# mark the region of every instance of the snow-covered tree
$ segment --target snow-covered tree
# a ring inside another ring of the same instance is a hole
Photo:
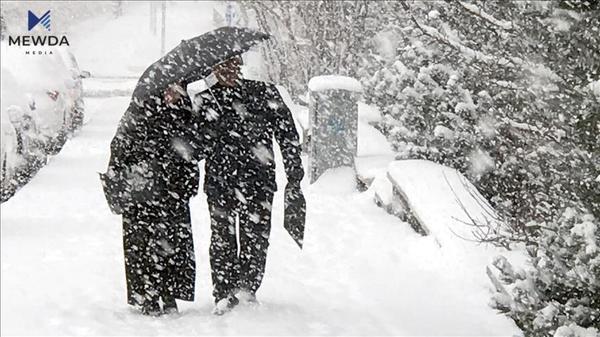
[[[274,36],[265,46],[264,52],[271,80],[281,83],[289,88],[293,96],[306,92],[306,84],[312,76],[333,74],[355,76],[361,62],[366,41],[375,34],[378,25],[374,19],[382,6],[379,2],[359,1],[320,1],[244,1],[242,5],[252,12],[260,29]]]
[[[526,270],[515,267],[503,257],[498,257],[493,264],[498,274],[490,273],[496,284],[497,292],[493,297],[492,306],[511,317],[527,336],[598,336],[600,324],[600,232],[597,219],[583,208],[567,206],[556,221],[550,222],[540,230],[537,244],[528,246],[530,267]]]

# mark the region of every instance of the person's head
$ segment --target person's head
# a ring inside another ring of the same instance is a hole
[[[241,56],[236,56],[214,66],[213,71],[217,79],[220,84],[225,86],[232,87],[236,86],[241,78],[241,65],[243,65],[243,61]]]

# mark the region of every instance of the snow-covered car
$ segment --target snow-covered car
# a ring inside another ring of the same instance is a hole
[[[34,105],[31,94],[24,91],[15,75],[2,67],[0,112],[1,118],[1,138],[0,157],[1,179],[2,187],[0,191],[1,200],[3,201],[9,198],[18,186],[20,186],[25,182],[45,163],[47,158],[44,139],[36,123],[38,112],[30,107]]]
[[[1,89],[0,112],[2,116],[2,144],[0,152],[3,191],[14,184],[21,186],[46,162],[47,156],[58,153],[66,141],[69,135],[82,125],[84,112],[82,83],[81,79],[90,73],[80,71],[74,56],[66,49],[55,48],[53,54],[43,55],[27,55],[23,49],[15,46],[9,46],[4,41],[0,43],[2,48],[1,67]]]
[[[13,177],[20,160],[18,152],[18,141],[15,129],[12,124],[7,113],[3,110],[0,114],[0,181],[3,187],[7,185],[9,179]]]
[[[14,174],[21,161],[19,153],[18,135],[13,122],[14,118],[23,114],[21,103],[27,100],[26,95],[21,92],[18,87],[17,81],[11,73],[6,73],[2,72],[0,89],[1,93],[0,103],[1,107],[0,113],[1,121],[0,164],[2,185],[5,186],[7,182]]]
[[[4,98],[2,104],[3,112],[11,105],[20,107],[19,111],[23,114],[21,118],[28,116],[32,119],[39,131],[39,135],[44,141],[48,154],[54,154],[58,152],[66,140],[69,134],[81,126],[84,112],[81,80],[86,74],[81,72],[73,55],[67,49],[56,48],[52,54],[46,55],[27,55],[21,48],[13,46],[9,47],[3,41],[2,52],[2,76],[9,76],[13,79],[12,83],[3,88],[2,97],[11,97],[11,104],[5,104]],[[12,99],[12,96],[21,96],[19,100]],[[19,95],[15,95],[18,91]]]

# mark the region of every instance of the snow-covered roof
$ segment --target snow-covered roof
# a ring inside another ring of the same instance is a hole
[[[359,92],[363,91],[361,83],[357,80],[353,78],[345,76],[331,75],[315,76],[309,81],[308,86],[309,90],[313,92],[319,91],[330,90],[334,90],[338,89]]]

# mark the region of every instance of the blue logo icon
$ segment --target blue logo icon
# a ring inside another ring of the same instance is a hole
[[[49,10],[40,17],[37,17],[33,12],[29,10],[28,13],[28,30],[31,31],[36,25],[40,24],[48,31],[50,31],[50,25],[51,21],[50,14],[50,10]]]

